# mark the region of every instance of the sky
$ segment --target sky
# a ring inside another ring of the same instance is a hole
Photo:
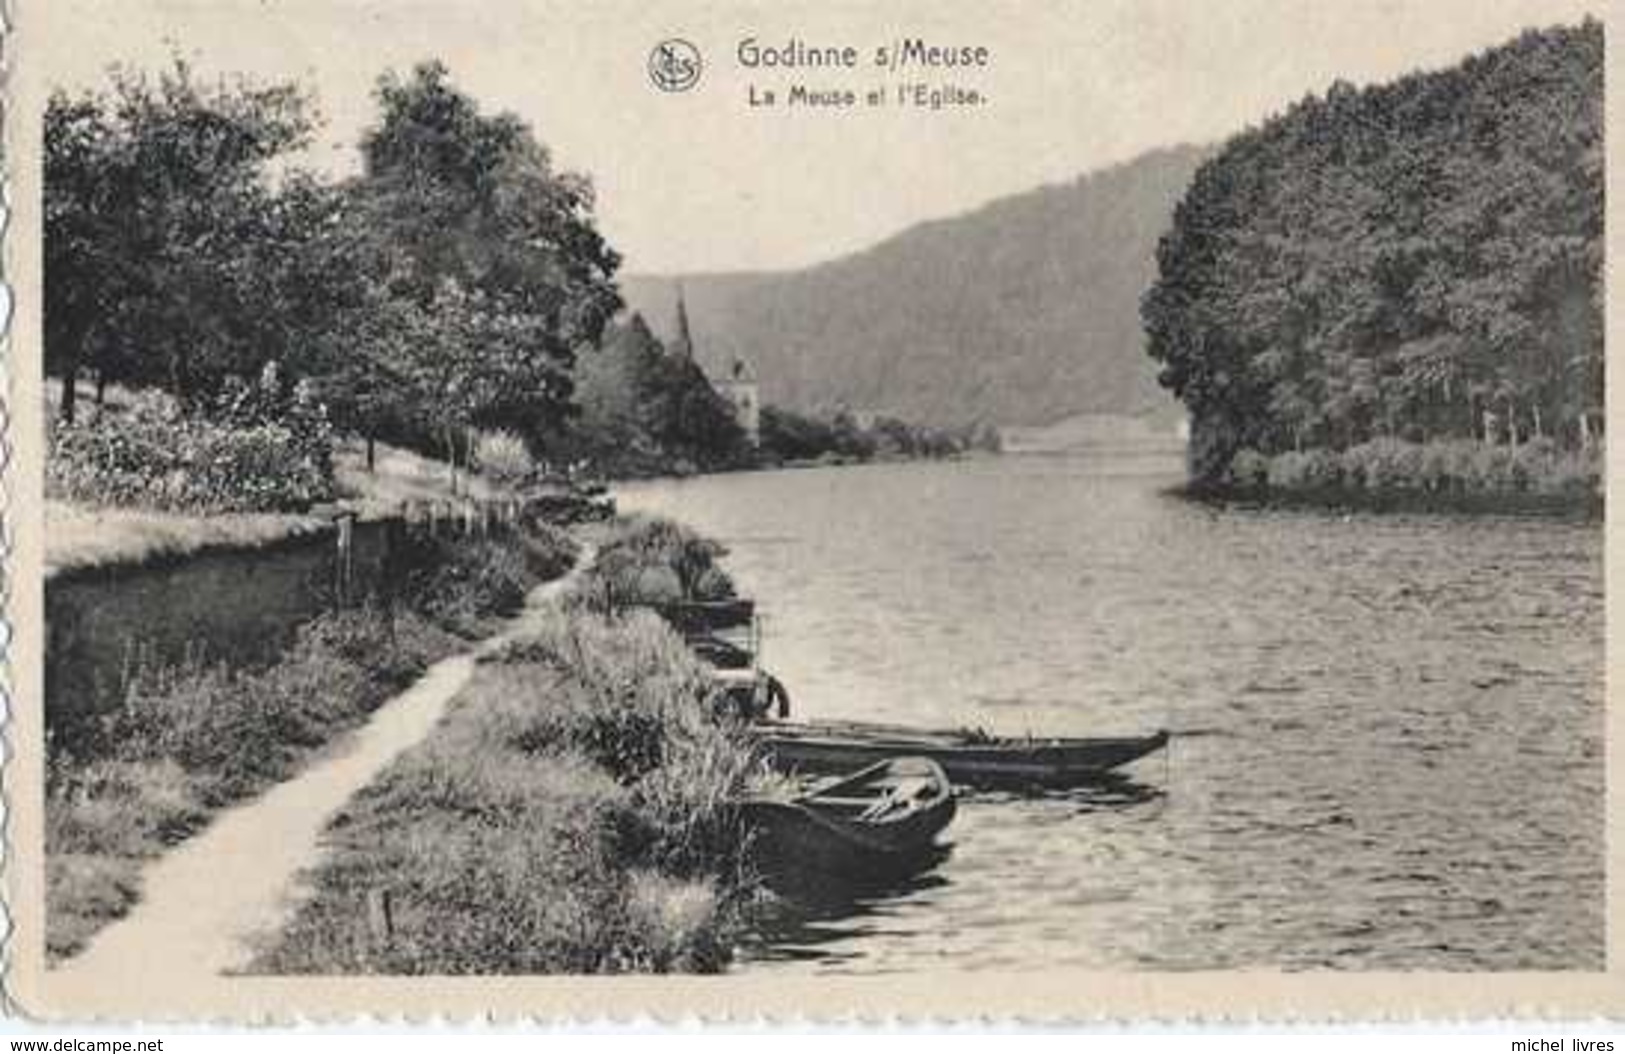
[[[376,115],[371,91],[378,75],[434,56],[449,65],[453,81],[489,110],[513,110],[529,122],[561,168],[590,175],[597,190],[599,225],[633,272],[684,273],[801,267],[862,249],[910,225],[1127,160],[1159,145],[1216,142],[1340,78],[1361,85],[1451,63],[1530,27],[1577,21],[1601,5],[1580,0],[973,0],[777,3],[496,0],[48,0],[32,28],[49,46],[30,51],[25,21],[18,53],[42,56],[44,81],[70,90],[101,85],[112,62],[154,69],[179,52],[205,74],[300,80],[316,92],[324,123],[307,163],[336,173],[355,170],[357,135]],[[737,51],[747,38],[768,46],[854,47],[861,57],[857,70],[746,70]],[[892,73],[874,66],[876,49],[918,37],[929,45],[987,48],[985,68]],[[686,93],[656,91],[646,72],[653,45],[674,36],[692,42],[705,61],[700,81]],[[815,111],[784,106],[784,94],[797,82],[816,89],[887,90],[888,106]],[[977,91],[982,105],[932,111],[890,103],[899,85],[922,83]],[[780,97],[774,107],[750,106],[751,87]]]

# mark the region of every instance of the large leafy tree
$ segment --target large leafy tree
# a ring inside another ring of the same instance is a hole
[[[512,114],[487,115],[450,84],[445,66],[427,62],[406,77],[384,76],[376,87],[381,117],[361,140],[366,171],[351,189],[370,241],[367,270],[378,295],[402,305],[382,314],[403,326],[388,344],[426,425],[445,438],[447,455],[455,458],[457,430],[475,425],[509,427],[536,439],[554,428],[572,411],[572,369],[577,351],[595,344],[620,303],[612,278],[620,259],[595,228],[592,188],[586,178],[554,170],[548,153],[525,124]]]
[[[71,420],[80,372],[92,368],[100,378],[164,384],[186,400],[215,387],[229,373],[254,373],[282,336],[265,331],[256,303],[274,279],[266,269],[274,260],[255,250],[302,237],[294,228],[303,217],[279,208],[270,169],[274,160],[303,146],[312,128],[307,98],[295,85],[202,84],[179,59],[156,77],[116,70],[110,93],[52,94],[45,114],[44,269],[47,370],[64,381],[61,413]]]

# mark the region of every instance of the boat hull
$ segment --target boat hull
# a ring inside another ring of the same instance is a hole
[[[912,733],[886,726],[764,724],[756,730],[763,754],[781,771],[814,773],[847,771],[900,755],[926,756],[940,765],[954,784],[980,789],[1006,789],[1036,786],[1056,788],[1095,782],[1117,768],[1166,747],[1169,734],[1161,731],[1148,736],[1042,740],[1008,739],[980,739],[960,732]]]
[[[907,835],[879,840],[817,812],[781,803],[752,803],[745,813],[755,833],[751,847],[758,867],[770,884],[782,886],[787,883],[866,883],[906,877],[936,863],[942,854],[934,839],[952,820],[957,809],[951,796],[938,808],[910,819]]]
[[[790,801],[756,800],[742,803],[743,817],[751,833],[751,855],[769,886],[817,889],[889,881],[917,873],[939,862],[945,852],[935,839],[952,822],[957,808],[949,780],[939,766],[918,758],[891,759]],[[907,805],[892,813],[877,812],[867,804],[883,805],[885,798],[875,790],[898,777],[913,778],[921,787]]]

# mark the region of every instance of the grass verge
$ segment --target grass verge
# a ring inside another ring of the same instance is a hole
[[[747,838],[729,801],[773,778],[760,768],[740,727],[713,719],[712,681],[674,633],[649,611],[595,609],[596,580],[632,567],[615,554],[630,547],[641,553],[639,574],[662,568],[681,578],[706,568],[673,566],[691,557],[710,567],[714,547],[664,521],[634,520],[613,527],[581,595],[538,616],[526,634],[485,657],[432,736],[398,760],[329,824],[324,860],[306,876],[309,896],[253,962],[252,972],[308,974],[464,974],[708,972],[723,968],[756,892],[747,858]]]

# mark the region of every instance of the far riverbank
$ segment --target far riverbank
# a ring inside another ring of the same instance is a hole
[[[1234,455],[1221,479],[1191,479],[1179,492],[1201,501],[1285,508],[1327,508],[1380,512],[1432,512],[1493,515],[1537,515],[1599,520],[1605,511],[1604,461],[1602,447],[1568,450],[1545,438],[1514,445],[1458,440],[1419,442],[1379,439],[1342,450],[1320,448],[1266,455],[1246,447]]]

